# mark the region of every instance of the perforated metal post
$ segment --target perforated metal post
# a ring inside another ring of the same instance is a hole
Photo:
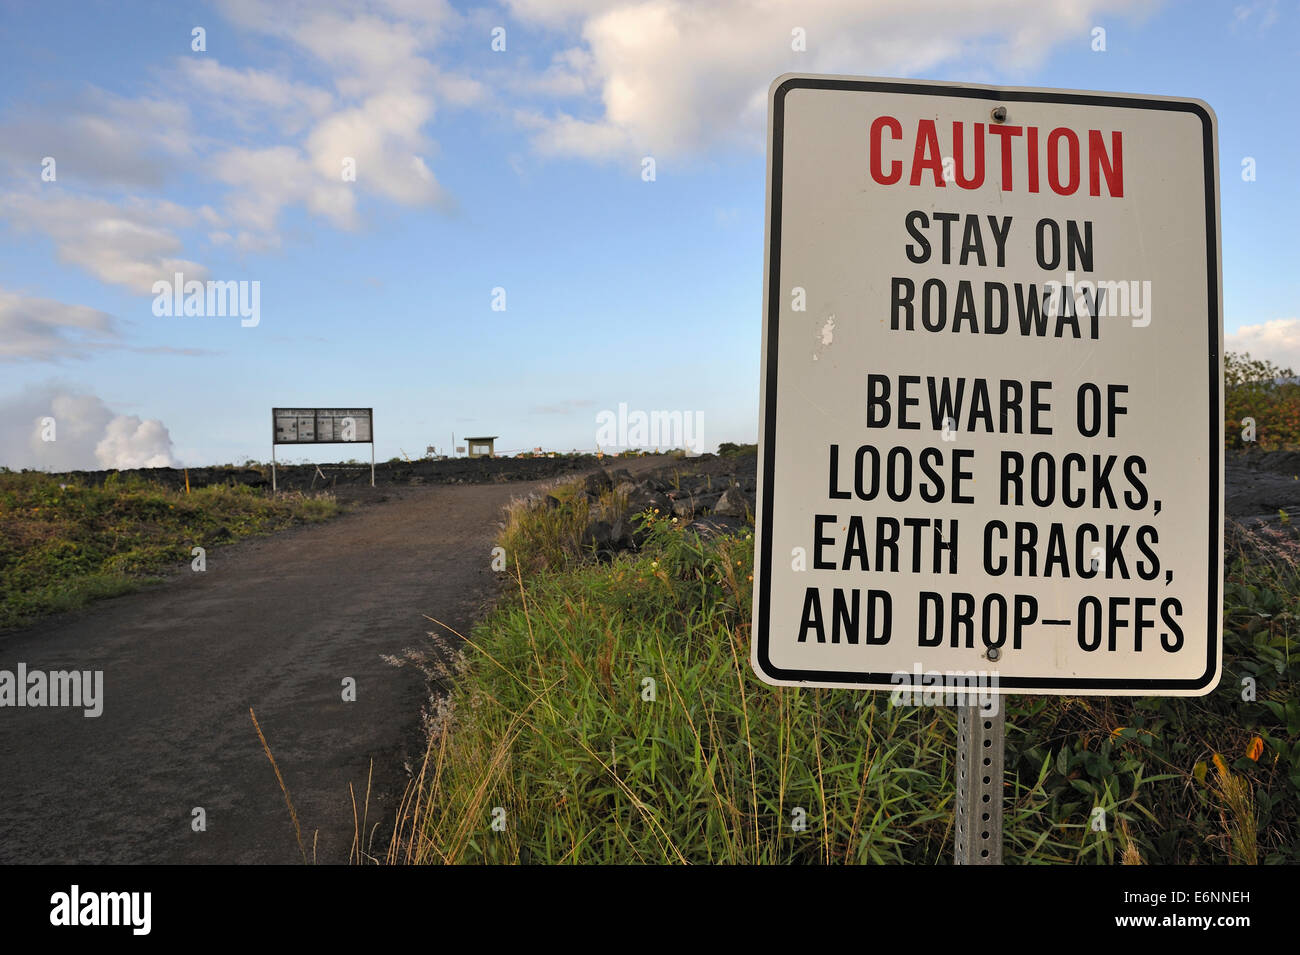
[[[1002,865],[1003,817],[1002,797],[1005,747],[1005,697],[996,697],[996,713],[987,713],[979,706],[959,706],[956,771],[955,844],[955,863],[959,865]]]

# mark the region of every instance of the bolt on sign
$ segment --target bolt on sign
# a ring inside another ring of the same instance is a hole
[[[756,672],[768,683],[891,689],[915,672],[992,673],[997,692],[1120,695],[1201,695],[1219,680],[1222,576],[1222,320],[1216,119],[1200,100],[787,74],[770,88],[761,445],[752,657]]]

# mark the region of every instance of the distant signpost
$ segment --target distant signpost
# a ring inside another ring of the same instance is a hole
[[[273,490],[277,490],[275,447],[281,444],[369,443],[371,447],[371,485],[375,483],[373,428],[373,408],[273,408],[273,439],[272,444]]]
[[[958,814],[959,860],[1000,860],[1001,728],[996,693],[1200,695],[1216,686],[1221,672],[1223,444],[1222,313],[1216,123],[1211,109],[1197,100],[796,74],[778,78],[770,89],[762,389],[752,657],[758,676],[773,684],[895,690],[911,702],[943,701],[945,688],[978,680],[999,716],[961,722],[964,753],[982,758],[985,791],[959,788],[959,799],[998,804],[997,813]]]

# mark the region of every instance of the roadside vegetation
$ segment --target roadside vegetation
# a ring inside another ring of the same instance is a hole
[[[748,660],[754,541],[748,532],[707,540],[653,515],[645,518],[648,537],[640,551],[602,562],[580,552],[588,500],[572,485],[553,490],[553,502],[515,505],[502,532],[514,591],[466,640],[446,668],[425,762],[416,772],[382,861],[403,863],[950,863],[956,711],[941,707],[890,706],[889,693],[767,687],[752,674]],[[1295,538],[1284,532],[1233,528],[1225,593],[1225,676],[1211,696],[1189,699],[1014,697],[1009,698],[1004,846],[1009,863],[1279,863],[1300,861],[1300,713],[1296,619],[1300,589]]]
[[[1253,446],[1265,451],[1300,449],[1300,381],[1292,369],[1279,367],[1270,362],[1251,358],[1249,354],[1226,352],[1225,357],[1225,442],[1228,449],[1241,449]],[[1250,422],[1254,430],[1252,439]]]
[[[724,442],[720,444],[717,452],[720,457],[742,457],[757,454],[757,444],[738,444],[730,442]]]
[[[29,623],[45,614],[77,608],[96,598],[116,596],[138,588],[161,573],[190,564],[194,547],[210,548],[242,538],[270,533],[294,524],[321,521],[337,514],[340,508],[332,496],[291,493],[274,496],[243,486],[207,486],[188,494],[132,477],[110,474],[102,485],[85,485],[37,472],[0,472],[0,630]]]

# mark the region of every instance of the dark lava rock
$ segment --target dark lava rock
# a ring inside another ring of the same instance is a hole
[[[624,515],[613,521],[596,513],[581,537],[583,546],[604,561],[621,551],[639,550],[650,533],[642,524],[641,515],[649,511],[703,536],[743,533],[752,522],[755,505],[756,456],[738,458],[704,455],[666,465],[635,479],[623,468],[593,475],[582,484],[588,495],[596,496],[611,485],[627,505]]]
[[[666,495],[647,486],[633,484],[626,482],[619,486],[626,491],[627,513],[633,515],[658,509],[660,515],[667,515],[673,512],[673,503]]]
[[[697,505],[697,512],[711,512],[715,509],[717,504],[721,497],[723,492],[719,491],[706,492],[697,497],[696,501]]]
[[[705,538],[738,533],[746,529],[747,525],[744,519],[723,517],[712,515],[693,522],[690,526]]]
[[[648,530],[637,526],[637,522],[628,516],[615,521],[612,525],[610,535],[613,546],[621,550],[638,550],[648,535]]]
[[[601,470],[592,473],[587,478],[585,482],[584,489],[587,494],[593,497],[597,497],[602,493],[613,488],[613,482],[610,476],[607,472]]]
[[[739,487],[734,486],[727,489],[721,496],[713,509],[713,513],[719,516],[743,518],[754,511],[754,502],[752,498],[747,496]]]
[[[1300,452],[1254,452],[1228,453],[1225,457],[1225,512],[1228,517],[1275,517],[1281,509],[1289,514],[1300,509]]]
[[[613,552],[613,528],[609,521],[598,520],[589,524],[582,535],[581,542],[584,549],[594,549],[599,554]]]

